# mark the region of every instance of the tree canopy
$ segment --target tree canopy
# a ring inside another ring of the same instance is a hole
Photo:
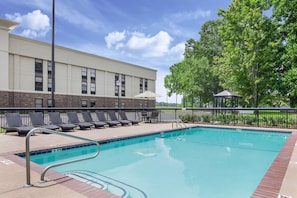
[[[200,34],[200,40],[196,41],[193,39],[189,39],[186,44],[185,51],[184,55],[185,57],[183,61],[170,67],[171,74],[165,77],[165,87],[169,89],[169,96],[173,93],[181,94],[190,101],[194,100],[199,101],[201,105],[207,103],[211,101],[214,93],[221,89],[218,83],[218,79],[211,70],[213,63],[213,57],[220,55],[223,48],[222,43],[218,34],[218,28],[222,22],[219,20],[215,20],[213,21],[209,21],[203,25]]]
[[[212,95],[226,88],[243,96],[243,105],[256,107],[261,106],[278,106],[285,105],[288,99],[292,107],[296,107],[297,101],[297,28],[296,22],[297,18],[297,1],[281,0],[233,0],[228,9],[218,11],[219,19],[206,22],[201,28],[199,40],[189,39],[187,42],[183,61],[170,67],[171,74],[165,77],[165,87],[169,89],[169,96],[173,93],[183,94],[185,98],[195,98],[204,104],[212,101]]]
[[[274,73],[276,53],[275,47],[276,33],[276,24],[269,18],[262,13],[270,6],[264,4],[262,0],[234,0],[227,11],[220,10],[219,13],[223,18],[223,23],[220,27],[219,33],[224,44],[224,50],[216,67],[217,72],[222,74],[219,76],[221,85],[229,89],[235,90],[244,97],[244,101],[246,105],[257,107],[262,100],[274,90]],[[231,78],[227,78],[227,76],[231,76]]]

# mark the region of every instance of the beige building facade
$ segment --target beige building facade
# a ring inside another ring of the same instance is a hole
[[[38,41],[14,35],[9,33],[13,29],[19,25],[17,23],[0,18],[0,107],[52,107],[52,93],[54,94],[55,107],[139,107],[154,106],[154,100],[134,98],[134,96],[147,90],[155,92],[156,76],[156,70],[103,57],[59,46],[55,46],[55,76],[53,76],[53,70],[51,62],[51,44]],[[55,85],[55,91],[53,92],[53,81]]]

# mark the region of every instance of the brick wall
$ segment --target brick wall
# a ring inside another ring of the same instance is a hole
[[[43,100],[43,107],[48,107],[47,103],[50,98],[51,100],[51,93],[32,93],[14,92],[10,92],[0,91],[0,107],[35,107],[35,99],[39,98]],[[95,107],[109,107],[114,108],[116,103],[118,102],[118,98],[97,97],[95,96],[83,96],[65,95],[55,94],[55,107],[82,107],[82,100],[86,101],[88,107],[89,107],[95,104]],[[154,101],[150,100],[140,99],[132,99],[120,98],[120,104],[125,102],[125,107],[140,107],[140,103],[148,103],[149,107],[154,107],[155,105]]]

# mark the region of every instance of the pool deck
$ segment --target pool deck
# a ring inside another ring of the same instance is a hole
[[[25,137],[20,137],[15,133],[9,133],[7,134],[0,134],[0,183],[0,197],[44,197],[62,197],[66,198],[87,197],[91,197],[114,198],[119,197],[103,191],[93,188],[85,184],[81,183],[55,172],[50,170],[46,175],[47,182],[40,183],[40,174],[43,168],[31,162],[31,181],[32,187],[26,187],[26,175],[25,160],[13,155],[16,153],[23,153],[25,150]],[[156,133],[177,128],[171,123],[158,123],[156,124],[142,123],[140,125],[134,126],[112,128],[85,130],[76,130],[73,132],[68,132],[69,134],[83,137],[99,141],[104,140],[117,139],[125,137],[136,136],[146,134]],[[281,185],[280,194],[285,198],[289,197],[292,198],[297,197],[297,150],[296,137],[289,143],[294,146],[293,152],[288,152],[291,157],[287,156],[289,164],[282,168],[285,174]],[[53,134],[42,134],[38,133],[30,138],[30,150],[39,150],[56,147],[82,143],[82,141]],[[264,193],[270,189],[265,189],[265,181],[259,190],[260,194],[254,193],[253,197],[266,197],[260,192],[264,191]],[[292,131],[295,137],[297,136],[297,130],[287,129],[269,129],[265,128],[265,130]],[[274,163],[272,166],[284,166],[282,155],[277,161],[281,161],[282,164],[278,165]],[[199,125],[187,124],[188,127]],[[280,174],[281,179],[284,176]]]

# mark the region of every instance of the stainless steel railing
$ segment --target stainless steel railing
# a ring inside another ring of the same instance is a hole
[[[96,144],[97,148],[97,152],[94,154],[90,156],[84,157],[77,159],[71,160],[64,162],[53,164],[46,167],[43,171],[41,175],[41,181],[45,181],[44,178],[47,171],[52,168],[55,167],[80,161],[81,161],[97,157],[99,155],[100,151],[100,145],[97,141],[69,134],[58,131],[51,130],[42,128],[33,128],[26,136],[26,180],[27,182],[25,186],[29,187],[33,185],[31,184],[30,165],[30,137],[35,133],[41,133],[43,132],[55,134],[68,137],[85,141],[95,144]]]
[[[183,129],[184,129],[188,128],[184,122],[180,119],[173,119],[175,120],[170,120],[171,124],[172,124],[172,128],[174,128],[174,122],[176,126],[177,127]]]

